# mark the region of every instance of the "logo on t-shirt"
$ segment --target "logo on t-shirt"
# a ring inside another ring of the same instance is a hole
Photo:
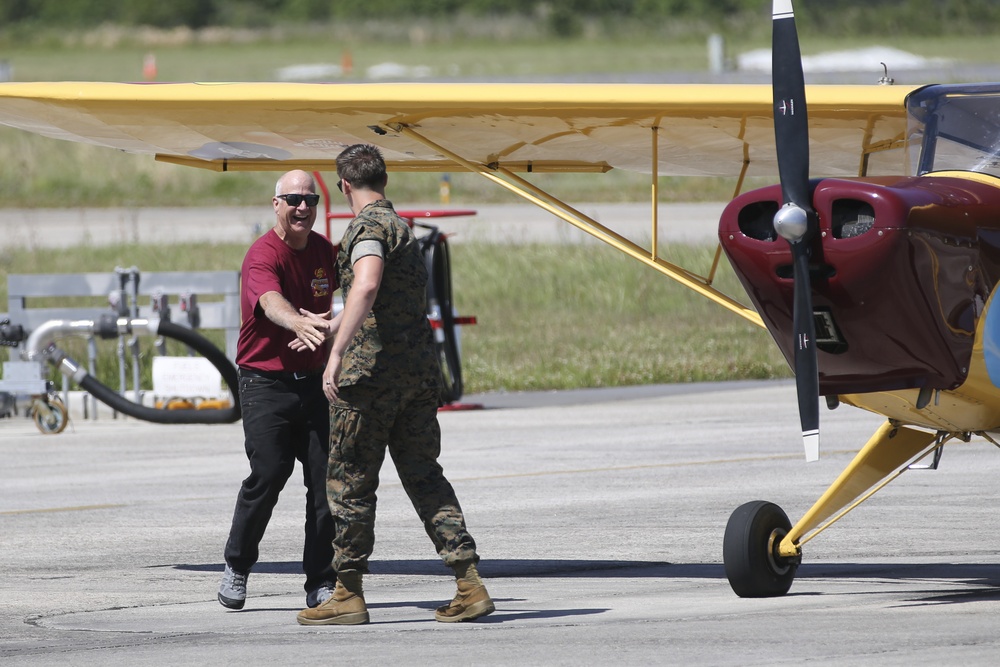
[[[324,297],[330,295],[330,287],[329,280],[323,267],[315,270],[313,280],[311,281],[312,293],[314,297]]]

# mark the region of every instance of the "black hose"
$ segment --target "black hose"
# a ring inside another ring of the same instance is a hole
[[[157,328],[156,334],[183,342],[209,360],[221,374],[233,397],[233,405],[229,408],[218,410],[200,410],[192,409],[170,410],[144,406],[129,400],[101,383],[88,373],[78,380],[79,386],[110,407],[129,416],[146,421],[165,424],[208,424],[231,423],[238,421],[241,417],[239,401],[238,376],[236,368],[225,355],[210,341],[193,330],[162,319]]]

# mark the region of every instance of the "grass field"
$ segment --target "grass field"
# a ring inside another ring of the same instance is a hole
[[[305,64],[345,65],[345,56],[350,58],[350,69],[341,75],[325,75],[324,80],[347,81],[364,79],[370,67],[386,63],[406,64],[425,77],[487,80],[496,77],[552,77],[679,71],[708,72],[707,39],[711,33],[724,37],[726,56],[732,58],[745,51],[770,47],[770,16],[762,16],[759,22],[715,25],[666,21],[654,26],[626,23],[596,25],[576,39],[548,39],[536,23],[525,19],[475,20],[465,16],[452,23],[371,21],[366,23],[278,26],[253,32],[228,29],[154,31],[107,27],[85,33],[48,32],[14,43],[0,41],[0,61],[7,62],[16,81],[76,80],[141,81],[146,55],[155,55],[158,81],[277,81],[283,68]],[[896,48],[930,58],[944,58],[973,63],[999,62],[994,36],[957,34],[930,38],[886,33],[880,37],[818,34],[801,25],[802,55],[862,48],[876,45]]]
[[[518,246],[459,244],[451,246],[455,302],[461,313],[476,316],[478,325],[463,327],[461,334],[466,392],[555,389],[788,376],[789,371],[768,334],[607,247],[530,245]],[[246,246],[234,244],[184,244],[157,247],[128,245],[82,247],[71,253],[56,249],[6,250],[0,258],[0,303],[6,304],[6,274],[54,271],[63,273],[110,272],[117,266],[138,266],[143,272],[238,269]],[[664,248],[664,258],[708,271],[714,248],[679,246]],[[113,341],[103,341],[99,358],[98,377],[109,386],[118,387],[118,370]],[[731,271],[725,269],[716,285],[735,294],[744,294]],[[81,363],[87,355],[82,339],[59,344]],[[152,340],[143,341],[142,372],[148,387]]]
[[[790,376],[788,368],[767,333],[610,248],[585,246],[462,246],[453,246],[456,300],[461,310],[477,316],[479,324],[462,330],[466,370],[471,389],[553,389]],[[672,246],[664,251],[665,259],[708,272],[714,253],[714,247]],[[717,286],[735,295],[744,295],[733,273],[727,267],[718,278]]]

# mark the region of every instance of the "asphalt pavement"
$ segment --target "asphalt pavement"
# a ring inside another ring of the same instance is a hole
[[[70,249],[82,245],[104,245],[122,243],[168,244],[182,242],[221,242],[248,243],[275,224],[273,213],[268,207],[212,207],[61,209],[42,208],[0,209],[0,249],[15,247],[50,247]],[[528,204],[482,205],[471,207],[414,204],[405,209],[474,210],[476,215],[428,220],[449,234],[451,243],[477,242],[600,243],[545,210]],[[703,203],[664,203],[658,209],[660,239],[667,242],[697,242],[714,239],[725,202]],[[652,236],[652,205],[648,203],[579,204],[580,212],[636,242],[648,241]],[[331,220],[330,237],[339,240],[347,220]],[[321,219],[314,228],[325,233],[325,224]]]
[[[442,413],[443,465],[457,492],[483,559],[480,568],[498,608],[494,614],[468,624],[437,624],[432,611],[454,594],[453,579],[437,558],[389,464],[383,471],[372,573],[365,582],[372,623],[353,627],[301,627],[294,620],[304,601],[300,564],[304,495],[298,471],[288,483],[265,536],[244,611],[227,611],[215,600],[226,536],[239,483],[247,472],[240,425],[164,426],[127,419],[74,420],[61,435],[41,435],[27,419],[0,420],[0,663],[6,665],[235,665],[281,664],[512,665],[656,664],[673,665],[875,664],[884,665],[995,664],[1000,606],[995,489],[1000,460],[992,446],[980,440],[949,446],[938,471],[910,471],[806,546],[804,562],[788,596],[747,601],[732,594],[721,561],[723,532],[730,512],[744,502],[761,498],[779,503],[795,521],[831,482],[878,425],[878,417],[846,407],[823,414],[823,457],[815,464],[802,460],[793,384],[779,381],[468,396],[469,410]]]

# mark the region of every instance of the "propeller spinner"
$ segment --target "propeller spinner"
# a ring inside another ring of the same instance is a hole
[[[774,230],[790,244],[793,262],[794,299],[793,308],[793,328],[795,339],[794,369],[803,441],[807,462],[819,459],[819,405],[818,366],[809,269],[810,243],[817,226],[809,190],[809,150],[804,78],[798,39],[791,0],[773,0],[772,69],[775,139],[780,182],[784,204],[774,218]]]

